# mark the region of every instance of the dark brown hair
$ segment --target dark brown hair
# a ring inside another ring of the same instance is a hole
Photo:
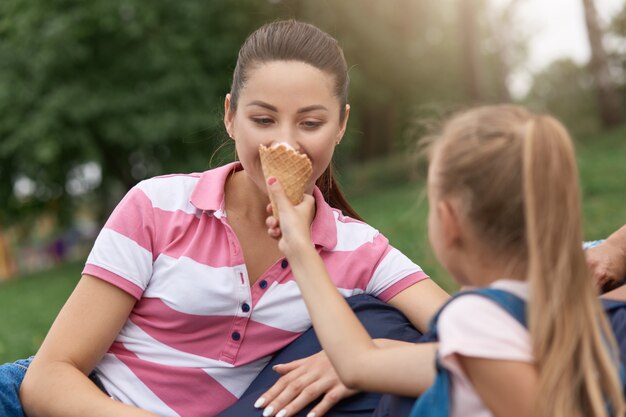
[[[231,110],[236,111],[240,92],[246,82],[246,78],[249,71],[258,65],[274,61],[296,61],[308,64],[333,76],[335,81],[334,92],[340,103],[340,121],[344,120],[347,101],[349,80],[346,61],[343,52],[336,39],[311,24],[292,20],[284,20],[266,24],[255,31],[248,37],[240,49],[231,87]],[[362,219],[348,203],[342,193],[333,174],[332,162],[316,182],[325,199],[330,205],[355,218]]]

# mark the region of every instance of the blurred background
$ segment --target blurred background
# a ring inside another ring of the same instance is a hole
[[[231,160],[235,157],[222,125],[223,99],[229,88],[239,46],[251,31],[271,19],[296,18],[314,23],[340,40],[349,64],[351,115],[347,135],[338,150],[335,161],[343,188],[358,212],[451,292],[456,286],[436,263],[428,246],[425,228],[424,167],[413,158],[416,140],[427,128],[448,113],[474,104],[512,102],[557,115],[568,127],[576,140],[584,194],[585,238],[603,238],[626,222],[626,0],[223,0],[88,0],[1,0],[0,5],[0,363],[34,353],[57,312],[79,278],[81,266],[101,225],[127,190],[142,179],[165,173],[202,171]]]

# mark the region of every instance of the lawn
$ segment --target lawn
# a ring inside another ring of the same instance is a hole
[[[69,263],[44,272],[28,275],[12,281],[0,284],[0,363],[19,358],[28,356],[34,353],[42,341],[49,327],[78,280],[82,265],[75,263]]]
[[[438,266],[429,248],[426,229],[427,204],[423,190],[423,176],[407,182],[408,159],[400,156],[389,159],[347,170],[342,177],[350,190],[349,199],[361,216],[388,237],[391,242],[416,262],[449,292],[457,288],[446,272]],[[33,354],[43,339],[47,330],[77,281],[82,267],[80,263],[62,265],[49,271],[34,274],[0,285],[0,363]],[[626,128],[577,145],[583,188],[583,205],[585,224],[585,238],[590,240],[604,237],[626,223]]]

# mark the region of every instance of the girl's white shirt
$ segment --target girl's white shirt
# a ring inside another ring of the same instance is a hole
[[[439,357],[442,365],[451,372],[451,417],[489,417],[493,415],[485,406],[460,366],[457,355],[487,359],[518,361],[529,363],[534,362],[530,337],[526,328],[494,302],[482,296],[476,295],[466,295],[451,302],[441,314],[438,324],[439,340]],[[508,291],[527,301],[529,292],[527,282],[507,279],[501,279],[492,283],[490,287]]]

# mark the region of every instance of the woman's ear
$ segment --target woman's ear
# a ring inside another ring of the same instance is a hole
[[[350,110],[350,105],[346,103],[343,121],[341,123],[340,129],[337,136],[336,144],[338,145],[341,141],[345,133],[349,116]]]
[[[456,246],[462,242],[462,226],[459,221],[458,210],[454,204],[447,200],[440,200],[437,205],[438,214],[441,224],[441,231],[444,245],[449,248]]]
[[[225,98],[224,105],[224,122],[225,128],[230,138],[235,138],[232,130],[233,128],[234,111],[231,108],[231,93],[227,93]]]

